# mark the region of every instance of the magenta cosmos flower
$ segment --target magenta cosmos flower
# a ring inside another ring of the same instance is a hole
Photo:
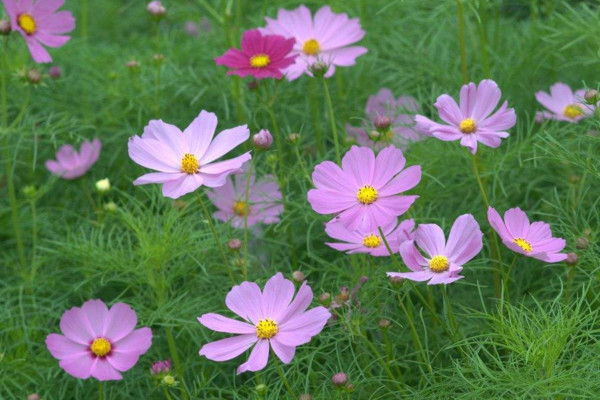
[[[403,170],[406,161],[401,150],[391,146],[385,148],[375,157],[373,150],[367,147],[354,146],[343,156],[341,168],[329,160],[316,165],[312,176],[316,189],[311,189],[308,193],[308,199],[314,211],[321,214],[336,214],[336,218],[347,230],[374,231],[395,222],[398,217],[408,210],[418,196],[398,196],[398,194],[414,187],[421,181],[421,166],[412,166]]]
[[[351,231],[345,228],[339,221],[333,220],[326,225],[325,230],[329,236],[342,242],[343,243],[325,243],[329,246],[340,251],[344,251],[348,254],[359,253],[367,253],[373,256],[390,256],[389,252],[383,241],[378,229],[366,231]],[[411,219],[402,221],[397,227],[395,222],[387,226],[382,228],[384,236],[393,253],[398,252],[401,244],[405,241],[414,239],[414,220]]]
[[[228,308],[244,320],[244,322],[212,313],[202,315],[198,320],[204,326],[215,331],[236,334],[238,335],[206,344],[200,349],[200,354],[214,361],[225,361],[236,357],[254,345],[253,349],[247,361],[238,367],[237,374],[247,371],[259,371],[267,365],[270,347],[280,360],[287,364],[293,359],[296,347],[309,342],[312,337],[320,333],[331,315],[327,309],[321,306],[306,311],[313,298],[312,289],[304,281],[293,301],[295,289],[292,282],[283,278],[282,273],[278,273],[266,282],[263,292],[254,282],[244,282],[233,287],[226,297],[225,301]]]
[[[494,208],[489,207],[488,212],[488,219],[491,225],[501,238],[504,244],[510,249],[515,252],[550,263],[563,261],[567,258],[567,254],[563,253],[559,253],[566,245],[566,241],[561,238],[556,238],[552,237],[550,225],[541,221],[530,223],[526,214],[519,208],[513,208],[506,211],[503,220]]]
[[[593,107],[585,103],[584,98],[585,90],[581,89],[573,92],[568,85],[559,82],[550,87],[550,94],[540,91],[536,92],[535,96],[538,102],[549,111],[538,112],[536,116],[540,119],[552,119],[574,123],[593,114]]]
[[[45,164],[46,168],[53,174],[65,179],[74,179],[83,176],[97,161],[102,147],[99,139],[95,138],[92,142],[84,141],[81,146],[80,151],[78,153],[72,145],[64,145],[56,152],[56,160],[48,160]]]
[[[198,117],[182,132],[179,128],[159,120],[153,120],[145,127],[142,137],[136,136],[129,140],[129,157],[141,166],[159,171],[159,172],[145,174],[134,181],[134,185],[157,183],[163,184],[162,190],[164,196],[175,199],[193,191],[204,185],[208,187],[218,187],[225,184],[227,176],[241,168],[243,164],[251,158],[250,152],[225,161],[213,162],[249,138],[250,133],[246,125],[240,126],[223,131],[213,138],[217,124],[217,118],[215,114],[202,110]]]
[[[325,62],[329,67],[324,77],[329,77],[334,74],[336,66],[350,66],[356,64],[356,58],[367,52],[366,47],[354,46],[349,46],[359,41],[365,36],[365,31],[361,27],[358,18],[349,19],[347,14],[334,14],[329,6],[323,6],[318,10],[313,18],[309,9],[302,5],[296,9],[291,11],[279,9],[277,19],[266,18],[267,26],[261,29],[262,33],[281,35],[287,38],[295,39],[293,54],[298,55],[294,64],[288,67],[284,72],[289,80],[293,80],[305,73],[312,76],[309,69],[317,61]]]
[[[460,140],[461,144],[469,149],[472,154],[476,153],[478,142],[493,148],[500,147],[501,139],[510,136],[505,130],[512,128],[516,122],[516,115],[513,108],[507,108],[506,100],[497,111],[492,114],[500,99],[501,91],[493,80],[483,80],[476,86],[473,82],[462,86],[460,94],[460,105],[458,105],[453,98],[446,94],[440,95],[434,105],[438,110],[439,116],[447,125],[434,122],[421,115],[416,115],[417,128],[421,133],[446,141]]]
[[[242,50],[234,49],[229,49],[223,56],[215,58],[216,64],[226,66],[233,69],[227,72],[227,75],[237,75],[244,77],[250,75],[257,79],[270,78],[280,79],[283,75],[282,70],[293,64],[297,55],[290,54],[294,45],[294,39],[287,39],[279,35],[267,35],[263,36],[259,30],[249,30],[243,33],[241,45]]]
[[[66,11],[56,12],[63,4],[65,0],[2,0],[11,23],[12,28],[20,33],[25,40],[34,61],[38,63],[47,63],[52,62],[52,58],[46,49],[42,45],[54,48],[63,46],[71,37],[62,34],[72,31],[75,27],[75,20],[70,12]]]
[[[410,96],[401,96],[396,99],[390,89],[382,88],[377,94],[369,97],[366,106],[366,112],[369,118],[370,124],[365,124],[364,128],[354,127],[348,124],[346,126],[346,130],[351,137],[354,137],[359,145],[372,147],[379,150],[388,145],[392,144],[402,149],[406,148],[409,142],[421,140],[425,137],[415,129],[415,125],[414,114],[418,111],[419,107],[414,98]],[[378,131],[379,137],[374,141],[370,135],[373,130]]]
[[[246,203],[246,196],[247,170],[234,175],[233,179],[229,178],[224,185],[207,192],[209,199],[219,210],[214,214],[215,218],[225,222],[229,221],[236,228],[243,228],[247,218],[247,226],[252,226],[258,223],[271,224],[279,222],[279,216],[284,210],[281,201],[282,197],[278,185],[270,174],[257,182],[253,173],[250,179],[248,190],[248,199]]]
[[[146,327],[135,329],[137,322],[136,313],[127,305],[123,303],[116,303],[110,309],[100,300],[89,300],[80,307],[74,307],[64,313],[60,322],[60,328],[63,334],[49,334],[46,339],[46,345],[52,356],[60,360],[59,365],[69,374],[77,378],[86,379],[91,376],[101,381],[122,379],[121,373],[130,369],[136,364],[140,356],[148,350],[152,341],[152,334],[150,328]]]
[[[463,278],[459,273],[463,270],[462,266],[478,254],[481,250],[483,245],[482,240],[483,235],[478,224],[471,214],[466,214],[457,218],[452,227],[447,242],[441,228],[434,224],[423,224],[418,226],[414,241],[406,241],[400,247],[400,253],[404,262],[412,272],[402,273],[388,272],[387,275],[392,278],[397,277],[409,279],[415,281],[428,281],[428,285],[437,284],[447,284]],[[425,258],[415,246],[415,242],[426,255]]]

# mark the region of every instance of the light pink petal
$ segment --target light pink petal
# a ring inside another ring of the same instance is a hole
[[[568,85],[561,82],[558,82],[550,87],[550,92],[551,96],[555,99],[560,99],[564,101],[566,106],[576,102],[574,96],[572,89]]]
[[[36,39],[44,45],[49,47],[56,48],[60,47],[70,40],[69,36],[56,35],[52,35],[47,33],[38,32],[36,35]]]
[[[59,34],[71,32],[75,27],[75,20],[71,12],[67,11],[59,11],[44,18],[38,21],[39,28],[40,32],[43,32],[53,34]]]
[[[315,166],[312,176],[313,181],[316,187],[320,189],[329,189],[341,192],[351,192],[354,196],[360,185],[356,181],[355,177],[350,173],[342,170],[338,165],[330,161],[325,161]]]
[[[169,198],[176,199],[186,194],[191,193],[198,189],[203,183],[202,177],[198,174],[184,174],[177,179],[168,181],[163,183],[162,190],[164,196]]]
[[[13,0],[3,0],[3,3],[7,14],[12,20],[12,18],[16,18],[18,12],[17,3]]]
[[[483,244],[482,239],[483,235],[477,222],[471,214],[465,214],[457,218],[453,225],[449,235],[445,250],[445,255],[454,263],[461,266],[470,260],[481,251]]]
[[[297,315],[283,323],[279,325],[279,332],[295,332],[314,336],[321,332],[326,323],[332,315],[325,307],[320,306],[309,310],[301,314]]]
[[[188,142],[189,149],[191,153],[196,155],[199,160],[203,157],[210,144],[215,132],[218,123],[216,115],[213,113],[202,110],[199,115],[192,122],[182,133]]]
[[[292,319],[301,314],[306,310],[312,301],[314,296],[311,287],[304,281],[298,291],[295,297],[288,307],[279,317],[279,324],[285,324],[288,320]]]
[[[207,313],[198,318],[198,320],[202,325],[214,331],[221,332],[239,334],[251,334],[256,332],[256,328],[254,326],[247,323],[229,318],[213,313]]]
[[[163,147],[168,147],[170,151],[168,155],[172,155],[169,159],[171,163],[175,163],[178,160],[181,165],[181,160],[186,153],[190,153],[189,147],[181,130],[174,125],[166,123],[161,120],[151,120],[148,125],[144,128],[143,137],[144,140],[149,138],[157,140],[161,145]]]
[[[244,372],[249,371],[255,372],[261,370],[266,366],[268,359],[270,346],[268,340],[258,340],[251,353],[247,361],[239,366],[236,372],[238,375]]]
[[[323,189],[312,189],[308,191],[307,196],[309,202],[315,212],[322,214],[327,214],[338,213],[350,208],[358,204],[358,201],[355,196],[351,197],[346,194],[343,195],[339,192]]]
[[[258,324],[259,320],[263,318],[262,309],[262,294],[260,289],[256,283],[250,282],[244,282],[239,285],[234,286],[227,295],[225,301],[228,308],[242,318],[253,323],[254,325]]]
[[[101,381],[118,380],[122,380],[122,375],[110,364],[106,358],[101,358],[99,357],[94,359],[91,369],[91,376]]]
[[[432,224],[420,224],[417,229],[415,239],[418,246],[426,252],[429,256],[444,255],[445,253],[445,237],[443,231],[438,225]]]
[[[93,330],[84,312],[78,307],[73,307],[62,315],[60,323],[60,328],[64,335],[69,339],[83,345],[88,345],[96,337],[96,333]]]
[[[220,157],[224,155],[248,139],[250,133],[247,124],[230,129],[225,130],[218,134],[212,141],[205,152],[199,160],[201,165],[205,165],[210,163]],[[205,171],[207,173],[211,172]]]
[[[133,331],[127,336],[114,343],[113,351],[107,359],[114,368],[120,371],[126,371],[133,367],[137,362],[140,356],[148,351],[152,343],[152,337],[151,328],[145,327]]]
[[[453,98],[446,94],[445,94],[438,97],[434,105],[438,110],[440,118],[451,125],[458,126],[462,120],[466,118],[460,111],[458,106]]]
[[[148,138],[142,138],[135,136],[128,141],[128,150],[130,158],[138,164],[144,167],[163,172],[181,172],[181,158],[173,153],[170,149],[167,149],[165,145],[154,139]]]
[[[532,243],[535,243],[552,237],[550,225],[546,223],[541,221],[536,221],[538,222],[533,222],[530,226],[527,238],[524,238]]]
[[[514,238],[527,238],[530,224],[528,217],[520,208],[513,208],[505,211],[504,218],[505,224],[510,234]]]
[[[464,134],[457,128],[453,126],[449,126],[445,125],[437,124],[434,123],[429,129],[429,133],[433,136],[443,141],[453,141],[461,139],[467,137],[471,137]]]
[[[342,157],[342,168],[345,173],[349,173],[353,175],[359,187],[366,185],[372,185],[375,166],[375,156],[373,150],[367,147],[352,146],[350,150]]]
[[[428,266],[428,263],[414,245],[414,241],[406,241],[400,245],[400,254],[404,263],[406,264],[409,269],[415,272],[423,271],[423,267]]]
[[[477,95],[477,86],[472,82],[461,87],[460,98],[460,111],[463,116],[472,116],[474,107],[475,107]]]
[[[128,335],[134,330],[137,323],[137,316],[134,310],[129,305],[122,303],[115,303],[110,309],[106,318],[103,331],[101,336],[107,338],[112,342],[116,342]]]
[[[88,320],[92,331],[97,338],[103,335],[104,331],[105,322],[107,318],[108,314],[108,309],[106,305],[100,300],[88,300],[81,306],[82,313]]]
[[[375,160],[375,167],[372,185],[379,190],[394,178],[397,174],[401,172],[405,165],[406,161],[402,151],[393,146],[389,146],[382,149],[377,156]]]
[[[284,278],[282,273],[278,272],[265,283],[262,295],[262,303],[263,315],[267,318],[278,321],[280,315],[282,315],[290,303],[294,295],[295,289],[294,285],[291,281]]]
[[[270,345],[274,352],[281,361],[285,364],[290,363],[293,358],[295,354],[295,346],[288,346],[281,343],[277,340],[277,335],[270,340]]]
[[[213,163],[200,166],[200,174],[215,175],[219,175],[225,173],[230,173],[234,172],[238,170],[242,167],[244,163],[251,159],[250,151],[241,155],[228,160]],[[225,183],[223,177],[223,182],[220,186]]]
[[[484,129],[490,131],[503,131],[512,128],[516,123],[516,116],[515,112],[513,108],[507,108],[507,102],[505,101],[499,110],[491,116],[487,118],[482,121],[477,121],[477,129]]]
[[[32,10],[37,18],[43,18],[49,15],[54,13],[64,4],[64,0],[42,0],[36,2],[33,6]],[[14,0],[10,0],[11,2]]]
[[[452,276],[450,272],[446,271],[447,272],[439,273],[434,273],[431,279],[429,280],[428,285],[441,284],[448,284],[464,278],[463,276]]]
[[[496,231],[503,241],[512,241],[514,238],[508,230],[505,225],[503,220],[499,214],[495,209],[490,206],[488,209],[487,217],[488,215],[488,220],[493,229]]]
[[[292,332],[280,332],[273,338],[283,345],[293,347],[299,346],[307,343],[311,341],[313,336],[312,335],[297,331]]]
[[[469,150],[472,154],[476,154],[477,148],[478,143],[475,136],[473,135],[463,135],[460,141],[461,145],[468,148]]]
[[[134,180],[133,184],[136,185],[163,183],[180,179],[188,174],[183,173],[157,172],[155,173],[149,173],[141,176],[135,180]]]
[[[383,187],[380,189],[379,194],[381,196],[390,196],[404,192],[413,188],[420,182],[421,178],[421,167],[418,165],[414,165],[409,167],[403,171]]]
[[[259,340],[255,333],[251,334],[248,334],[231,337],[212,342],[206,344],[200,349],[199,354],[213,361],[224,361],[229,360],[238,356],[244,352]]]
[[[64,336],[57,334],[49,334],[46,338],[46,345],[52,356],[59,360],[73,357],[90,356],[89,345],[87,345],[75,342]]]
[[[344,252],[348,252],[348,254],[351,254],[357,252],[369,252],[370,250],[363,248],[362,242],[361,244],[355,243],[334,243],[326,242],[325,244],[330,247],[336,250]]]
[[[395,278],[397,277],[419,282],[426,281],[432,278],[432,276],[434,273],[428,270],[422,270],[424,271],[402,273],[388,272],[386,276]]]
[[[563,253],[541,253],[537,254],[533,254],[531,257],[535,258],[548,263],[555,263],[563,261],[568,257],[567,254]]]
[[[477,96],[474,107],[473,106],[471,117],[477,121],[482,120],[489,116],[496,107],[501,97],[501,92],[496,83],[497,82],[487,79],[480,82],[477,89]]]
[[[42,46],[40,42],[33,38],[27,38],[26,41],[27,46],[31,54],[34,61],[38,63],[48,63],[52,62],[52,58],[46,49]]]
[[[132,368],[138,362],[140,355],[139,353],[126,353],[114,352],[108,357],[105,358],[111,366],[115,369],[119,371],[124,372]]]
[[[322,55],[323,59],[328,63],[338,66],[352,66],[356,64],[356,59],[362,55],[368,52],[368,48],[358,46],[339,48],[327,51],[326,53]]]
[[[556,253],[561,251],[565,248],[566,244],[565,240],[561,238],[553,238],[551,237],[538,242],[532,242],[532,248],[533,252],[538,253]]]
[[[59,365],[66,372],[72,376],[81,379],[86,379],[90,377],[92,373],[92,368],[96,359],[88,353],[84,355],[80,356],[71,357],[60,360]]]

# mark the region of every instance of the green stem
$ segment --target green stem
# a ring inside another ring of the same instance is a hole
[[[324,151],[323,141],[322,134],[322,127],[319,120],[318,103],[319,105],[318,99],[316,81],[313,79],[309,79],[309,103],[315,136],[317,148],[317,153],[320,158]]]
[[[518,257],[519,256],[515,255],[509,267],[504,276],[503,281],[503,296],[501,305],[503,303],[505,299],[510,302],[509,285],[510,275]]]
[[[401,392],[406,393],[406,389],[399,383],[399,376],[395,377],[386,361],[382,357],[380,353],[371,341],[367,337],[365,333],[361,329],[360,334],[363,339],[373,354],[388,376],[391,381],[395,383],[397,387]]]
[[[332,102],[328,85],[325,77],[321,78],[323,85],[323,90],[325,94],[327,106],[328,106],[329,116],[334,142],[336,158],[337,164],[340,164],[341,160],[339,140],[338,138],[337,129]]]
[[[242,274],[244,280],[247,280],[247,271],[248,249],[248,217],[250,206],[248,203],[249,195],[249,189],[255,160],[256,156],[251,159],[247,177],[245,185],[244,204],[247,209],[244,215],[244,239],[243,243],[244,249],[244,258],[241,262]]]
[[[299,147],[297,143],[294,146],[294,151],[295,153],[304,176],[309,184],[312,184],[312,180],[309,173],[308,172],[307,167],[299,151]]]
[[[174,364],[175,370],[180,379],[183,381],[184,377],[184,371],[177,351],[177,347],[175,341],[171,327],[165,327],[166,336],[170,353]],[[188,399],[187,391],[183,389],[184,398]]]
[[[454,342],[457,342],[457,326],[450,300],[447,293],[447,289],[446,285],[442,285],[442,290],[444,305],[446,310],[448,326],[451,337]]]
[[[295,398],[294,392],[291,385],[290,384],[282,370],[279,361],[275,358],[274,362],[277,371],[279,375],[287,390],[292,398]]]
[[[480,49],[481,53],[483,70],[485,78],[490,78],[490,72],[489,57],[487,49],[487,10],[487,0],[480,0],[479,6],[479,13],[478,28],[480,39]]]
[[[163,392],[167,400],[172,400],[172,398],[170,394],[169,393],[167,388],[163,386]]]
[[[81,31],[81,35],[84,40],[87,39],[88,33],[88,23],[89,5],[88,0],[82,0],[81,5],[81,16],[80,21]]]
[[[402,310],[405,314],[407,318],[411,332],[414,344],[418,349],[423,363],[427,366],[429,373],[432,373],[432,367],[426,354],[417,332],[414,324],[412,312],[409,313],[403,302],[399,293],[397,294],[399,304]],[[410,299],[409,295],[406,296]]]
[[[31,202],[32,224],[32,247],[31,266],[30,281],[33,281],[35,277],[37,269],[36,260],[36,252],[38,235],[37,222],[37,218],[36,201],[34,198]]]
[[[99,396],[99,400],[104,400],[104,386],[103,381],[98,381],[98,385],[99,391],[98,390]]]
[[[465,29],[465,21],[463,0],[456,0],[458,8],[458,18],[459,38],[460,54],[461,64],[461,68],[462,80],[465,85],[469,82],[468,78],[467,65],[466,46]]]

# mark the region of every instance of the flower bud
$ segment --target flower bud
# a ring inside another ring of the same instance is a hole
[[[331,297],[330,293],[326,293],[323,293],[318,296],[318,300],[323,306],[328,307],[331,303]]]
[[[579,249],[587,249],[589,246],[589,239],[585,237],[581,237],[577,239],[576,244],[576,248]]]
[[[40,400],[40,396],[36,393],[33,393],[28,396],[27,400]]]
[[[332,384],[337,387],[343,387],[347,384],[348,380],[347,376],[344,372],[341,372],[334,374],[331,379]]]
[[[240,250],[242,246],[242,241],[239,239],[235,238],[230,240],[227,242],[227,247],[232,251],[236,251]]]
[[[268,388],[267,385],[263,384],[259,384],[255,386],[255,390],[257,394],[262,395],[266,394]]]
[[[253,145],[257,148],[260,149],[266,149],[270,148],[273,142],[273,138],[271,134],[268,130],[264,129],[261,129],[257,134],[253,135],[252,140]]]
[[[35,186],[33,185],[28,185],[23,188],[22,191],[25,197],[29,200],[31,200],[35,198],[37,194],[37,191]]]
[[[6,35],[10,34],[11,30],[11,24],[9,20],[0,20],[0,35]]]
[[[386,319],[383,319],[379,321],[378,325],[379,329],[384,330],[388,329],[390,327],[391,323],[390,321]]]
[[[322,77],[326,74],[329,69],[329,65],[322,61],[320,60],[309,66],[309,70],[313,75],[313,76],[318,78]]]
[[[297,282],[300,283],[304,281],[305,279],[303,272],[299,271],[294,271],[292,274],[293,279]]]
[[[574,174],[569,176],[569,182],[573,184],[580,182],[581,178],[579,175],[576,175]]]
[[[598,103],[599,98],[599,94],[597,90],[591,89],[592,90],[587,90],[584,95],[584,98],[587,104],[594,105]]]
[[[116,212],[118,208],[118,206],[113,201],[109,201],[111,202],[108,202],[103,205],[103,209],[108,212]]]
[[[298,400],[313,400],[313,397],[309,394],[301,394],[298,398]]]
[[[62,74],[62,70],[60,66],[51,66],[49,70],[49,76],[53,79],[57,79],[61,78]]]
[[[349,392],[353,391],[355,387],[352,383],[348,383],[346,386],[346,390]]]
[[[177,383],[173,375],[167,374],[167,375],[163,377],[162,382],[164,385],[169,386],[173,386],[177,384]]]
[[[577,264],[578,260],[578,258],[577,254],[573,252],[569,252],[568,254],[567,252],[567,258],[565,259],[565,263],[568,265],[572,266]]]
[[[296,144],[298,143],[300,139],[300,135],[297,133],[292,133],[288,135],[288,139],[292,144]]]
[[[107,193],[111,188],[110,182],[108,178],[103,178],[105,179],[98,180],[95,184],[96,190],[100,193]]]
[[[368,136],[373,140],[377,140],[380,136],[381,135],[379,131],[375,130],[373,130],[369,132]]]
[[[170,371],[171,369],[171,360],[169,357],[169,359],[161,361],[157,361],[153,363],[151,367],[151,371],[152,375],[155,375],[161,373],[166,373]]]
[[[138,61],[133,59],[127,62],[126,62],[125,66],[130,69],[133,70],[134,70],[138,69],[140,65]]]
[[[166,12],[166,8],[164,7],[160,1],[151,1],[147,6],[147,10],[150,15],[159,19],[165,16]]]
[[[184,26],[184,30],[187,35],[192,37],[196,37],[199,36],[199,29],[197,25],[192,21],[186,21]]]
[[[340,292],[339,294],[335,296],[336,302],[339,304],[341,304],[349,300],[350,296],[348,288],[344,286],[345,287],[342,287]]]
[[[389,283],[390,282],[392,286],[397,287],[401,286],[403,284],[404,280],[404,278],[396,276],[397,277],[391,277],[390,275],[389,279]]]
[[[374,123],[375,128],[380,131],[384,131],[388,129],[391,125],[391,119],[384,115],[378,115],[375,120]]]
[[[27,81],[32,84],[35,85],[39,84],[41,82],[43,77],[41,72],[37,69],[32,69],[27,72]]]
[[[182,200],[178,199],[173,202],[173,207],[179,211],[183,211],[186,208],[187,204],[184,200]]]

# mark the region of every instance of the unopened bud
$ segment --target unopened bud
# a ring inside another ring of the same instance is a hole
[[[27,400],[40,400],[40,396],[36,393],[33,393],[28,396]]]
[[[397,276],[393,276],[395,277],[390,276],[389,278],[389,282],[395,287],[398,287],[402,285],[404,281],[404,278]]]
[[[578,260],[578,258],[577,254],[573,252],[569,252],[568,254],[567,252],[567,258],[565,259],[565,263],[572,266],[577,264]]]
[[[343,372],[339,372],[332,376],[331,381],[334,386],[339,387],[343,387],[347,384],[348,380],[348,379],[347,375]]]
[[[130,69],[133,70],[134,70],[138,69],[140,65],[138,61],[136,60],[131,60],[127,62],[126,62],[125,66]]]
[[[255,391],[260,395],[264,395],[267,391],[268,388],[267,385],[263,384],[259,384],[255,386]]]
[[[252,140],[253,145],[257,148],[260,149],[266,149],[270,148],[273,142],[273,138],[271,134],[268,130],[264,129],[261,129],[257,134],[253,135]]]
[[[0,20],[0,35],[6,35],[10,34],[11,30],[11,24],[9,20]]]
[[[313,400],[313,397],[309,394],[301,394],[298,398],[298,400]]]
[[[178,210],[181,211],[182,211],[186,208],[187,204],[184,200],[182,200],[178,199],[173,202],[173,207]]]
[[[242,246],[242,241],[239,239],[235,238],[233,239],[232,239],[227,242],[227,246],[230,250],[235,251],[236,251],[240,250]]]
[[[380,132],[376,130],[373,130],[369,132],[369,136],[372,140],[376,140],[381,136]]]
[[[40,83],[41,82],[43,77],[41,72],[36,69],[32,69],[28,71],[27,76],[27,81],[32,84],[36,85]]]
[[[169,374],[165,376],[164,377],[162,380],[163,384],[164,384],[167,386],[174,386],[176,383],[175,377]]]
[[[59,79],[62,75],[62,70],[60,66],[51,66],[49,70],[49,76],[53,79]]]
[[[305,279],[303,272],[299,271],[294,271],[292,274],[293,279],[297,282],[300,283],[304,281]]]
[[[379,329],[384,330],[388,329],[390,327],[391,323],[390,321],[386,319],[383,319],[379,321],[378,325]]]
[[[199,29],[197,25],[192,21],[186,21],[184,27],[185,33],[189,36],[195,37],[199,36]]]
[[[569,178],[569,182],[573,184],[580,182],[581,178],[580,176],[576,175],[570,175]]]
[[[581,237],[577,239],[576,244],[576,248],[579,249],[587,249],[589,246],[589,239],[585,237]]]
[[[147,6],[147,10],[150,15],[154,17],[160,18],[164,17],[166,13],[166,9],[162,4],[160,1],[151,1]]]
[[[166,359],[168,360],[163,360],[154,362],[151,367],[151,374],[154,375],[162,373],[168,373],[171,369],[171,359]]]
[[[36,187],[33,185],[30,185],[26,186],[22,189],[23,193],[27,199],[31,200],[34,199],[37,193]]]
[[[118,206],[112,201],[111,201],[104,204],[103,209],[108,212],[116,212],[118,208]]]
[[[348,383],[346,386],[346,390],[349,392],[353,391],[355,387],[352,383]]]
[[[318,300],[323,306],[328,307],[331,303],[331,297],[330,293],[326,293],[323,293],[318,296]]]
[[[99,180],[95,184],[96,190],[100,193],[107,193],[111,188],[110,182],[108,178],[107,178]]]
[[[378,115],[374,121],[374,125],[377,130],[383,131],[387,130],[390,126],[392,121],[391,120],[391,119],[384,115]]]
[[[165,58],[165,55],[163,54],[154,54],[152,57],[152,58],[156,65],[160,65],[164,62]]]
[[[292,133],[288,135],[288,139],[291,143],[295,144],[299,142],[300,138],[300,135],[297,133]]]
[[[593,89],[589,90],[587,90],[584,95],[584,98],[587,104],[594,105],[598,103],[599,95],[598,91]]]
[[[319,60],[313,64],[309,67],[310,72],[316,77],[319,78],[324,76],[327,72],[329,68],[328,64],[324,62]]]

